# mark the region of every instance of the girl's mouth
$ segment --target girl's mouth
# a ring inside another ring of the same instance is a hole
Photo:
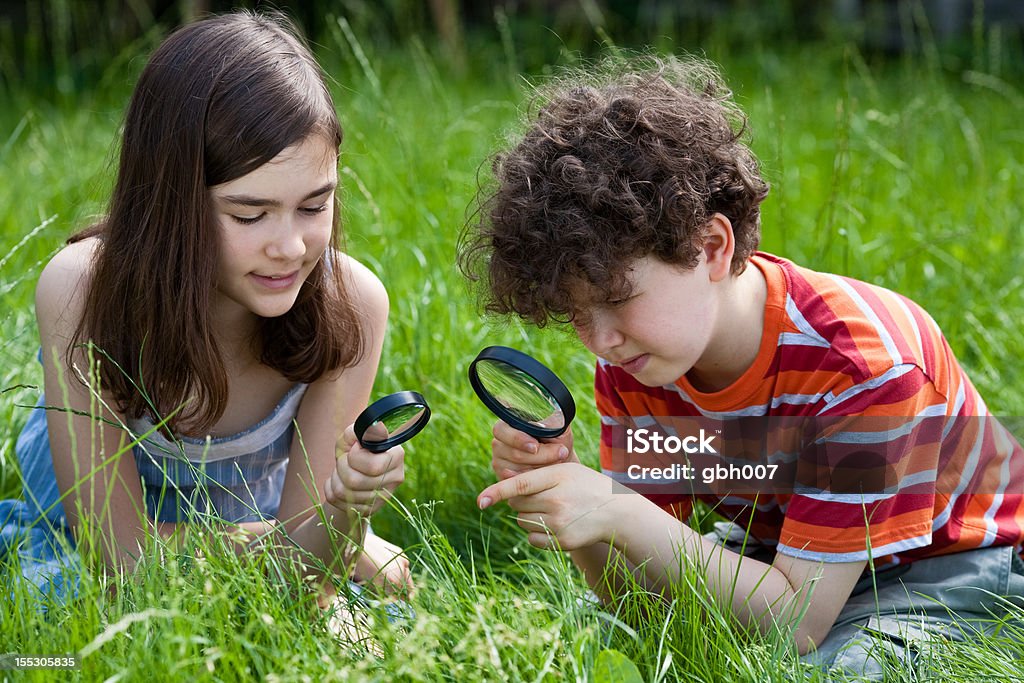
[[[250,276],[260,285],[269,289],[285,289],[293,285],[298,277],[300,271],[298,270],[289,273],[278,274],[272,275],[260,275],[252,272]]]

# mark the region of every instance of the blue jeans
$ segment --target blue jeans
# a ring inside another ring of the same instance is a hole
[[[910,565],[876,574],[873,587],[869,577],[858,585],[840,613],[829,634],[816,650],[801,658],[832,672],[865,680],[883,680],[885,669],[895,662],[911,668],[921,663],[929,640],[944,639],[965,642],[977,634],[991,631],[993,618],[1005,614],[1007,601],[1024,607],[1024,563],[1013,547],[985,548],[916,561]]]

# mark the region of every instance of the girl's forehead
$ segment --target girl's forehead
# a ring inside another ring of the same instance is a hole
[[[337,182],[337,153],[334,147],[320,136],[313,136],[284,149],[274,158],[245,175],[210,188],[214,195],[220,197],[256,193],[264,195],[290,194],[294,191],[308,190]]]
[[[327,164],[334,165],[337,161],[337,150],[331,142],[321,135],[311,135],[287,147],[265,165],[288,163],[295,163],[322,166]]]

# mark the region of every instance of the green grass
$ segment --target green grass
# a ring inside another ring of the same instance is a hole
[[[483,320],[454,266],[456,240],[483,161],[515,120],[523,95],[515,64],[522,47],[509,35],[503,45],[476,45],[468,74],[456,78],[421,41],[380,54],[340,23],[319,46],[346,132],[341,175],[348,250],[378,273],[392,296],[390,328],[373,398],[405,388],[423,392],[434,413],[429,427],[407,446],[407,480],[397,495],[407,510],[385,509],[374,522],[378,533],[409,548],[420,591],[413,601],[418,617],[402,627],[376,620],[372,629],[386,656],[337,644],[298,578],[241,560],[213,545],[202,546],[203,562],[154,544],[135,577],[89,577],[79,601],[40,618],[6,572],[3,583],[14,599],[0,603],[0,652],[83,655],[83,679],[336,680],[585,680],[607,646],[622,652],[636,664],[644,680],[796,680],[801,665],[778,639],[751,639],[710,604],[692,575],[677,589],[681,599],[667,610],[639,592],[628,597],[615,615],[579,603],[585,585],[563,556],[531,549],[505,506],[479,513],[474,498],[490,481],[490,415],[471,393],[465,368],[483,346],[501,343],[529,351],[558,372],[574,393],[580,409],[575,428],[577,450],[596,465],[597,418],[591,402],[592,358],[570,335]],[[752,121],[755,149],[774,188],[763,210],[764,248],[815,268],[839,272],[899,290],[926,305],[996,415],[1024,415],[1024,337],[1016,328],[1024,303],[1024,219],[1019,196],[1024,167],[1024,97],[1019,78],[1000,69],[1020,58],[986,46],[970,65],[947,63],[934,51],[878,64],[842,44],[778,48],[757,43],[747,52],[727,51],[713,40],[703,47],[723,68]],[[41,383],[31,294],[38,271],[68,233],[100,214],[111,183],[113,150],[119,119],[147,41],[117,59],[101,82],[59,99],[13,83],[0,93],[0,324],[5,342],[0,348],[0,498],[20,494],[13,444]],[[941,668],[964,678],[1012,674],[1022,652],[993,637],[970,649],[951,646],[935,655]],[[913,680],[913,675],[893,667],[894,680]]]

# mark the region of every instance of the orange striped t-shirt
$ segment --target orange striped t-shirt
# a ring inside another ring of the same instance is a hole
[[[596,403],[602,418],[601,465],[606,475],[634,488],[682,519],[688,518],[696,497],[749,531],[754,539],[787,555],[830,563],[871,559],[877,567],[992,545],[1012,545],[1021,551],[1024,540],[1024,450],[1001,422],[994,418],[960,366],[933,319],[913,301],[881,287],[800,267],[782,258],[759,252],[750,261],[765,275],[768,293],[761,344],[755,361],[733,385],[714,393],[700,393],[684,376],[670,386],[646,387],[620,368],[598,359],[595,381]],[[621,448],[624,429],[686,416],[724,426],[746,419],[765,419],[767,424],[803,425],[796,429],[782,429],[789,437],[761,447],[764,463],[781,463],[788,480],[774,480],[769,491],[736,490],[692,491],[682,477],[642,481],[626,475],[630,465],[653,462]],[[859,463],[875,457],[883,461],[886,480],[870,490],[808,485],[807,463],[819,470],[810,476],[827,482],[841,479],[839,463]]]

